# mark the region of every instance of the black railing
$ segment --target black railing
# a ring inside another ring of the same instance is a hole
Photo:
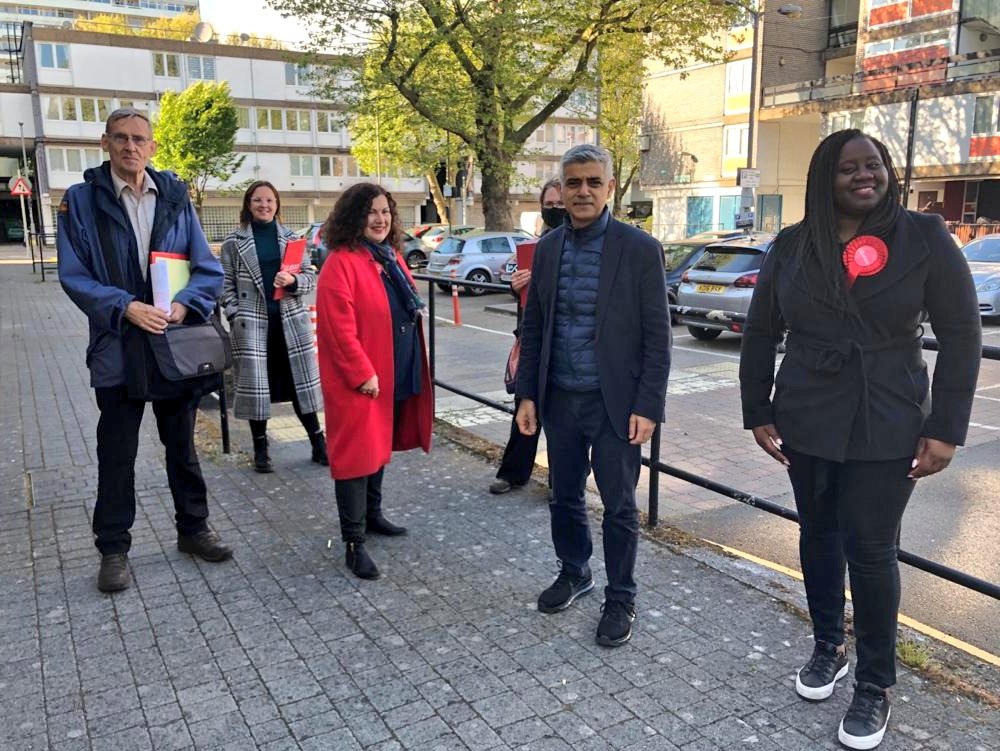
[[[649,479],[647,525],[654,528],[659,523],[658,495],[660,474],[665,474],[791,521],[798,522],[798,514],[792,509],[662,462],[660,456],[661,425],[657,424],[650,441],[650,457],[642,457],[642,462],[649,470]],[[429,365],[432,381],[435,386],[508,414],[513,414],[513,409],[508,405],[495,401],[440,380],[436,377],[435,304],[435,285],[456,283],[452,278],[427,274],[415,274],[414,279],[428,281],[428,335]],[[1000,585],[934,561],[900,549],[897,557],[900,562],[1000,601]],[[983,345],[982,358],[992,360],[1000,360],[1000,346]],[[508,284],[482,283],[475,286],[493,290],[510,291]],[[924,349],[936,351],[939,345],[935,339],[926,337],[921,341]],[[695,309],[670,306],[676,312]]]
[[[57,262],[50,260],[46,260],[46,252],[48,251],[50,258],[56,256],[57,252],[56,241],[56,233],[40,232],[28,232],[32,269],[33,274],[40,270],[42,282],[46,281],[46,272],[57,272]]]

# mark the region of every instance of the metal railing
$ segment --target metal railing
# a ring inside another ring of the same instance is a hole
[[[660,458],[661,424],[656,425],[650,443],[650,456],[642,456],[642,464],[649,469],[649,477],[647,525],[655,528],[659,522],[659,475],[664,474],[698,486],[747,505],[797,523],[799,519],[797,512],[773,502],[662,462]],[[428,282],[428,352],[431,380],[435,386],[508,414],[513,414],[514,410],[509,406],[443,381],[436,377],[435,298],[435,285],[456,283],[452,278],[426,274],[413,274],[414,278]],[[912,553],[899,548],[897,557],[899,561],[920,570],[1000,601],[1000,585]],[[982,359],[1000,360],[1000,346],[982,345]],[[507,284],[479,283],[474,286],[492,290],[510,291]],[[938,341],[925,336],[922,340],[923,349],[934,351],[938,350]],[[670,306],[675,310],[680,310],[679,306]]]
[[[57,252],[56,243],[56,233],[34,231],[28,233],[30,256],[31,254],[32,273],[41,272],[41,280],[46,282],[46,272],[57,272],[57,265],[54,261],[46,260],[45,253],[49,252],[50,257],[55,257]]]

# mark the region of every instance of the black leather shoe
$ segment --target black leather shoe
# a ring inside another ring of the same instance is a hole
[[[382,514],[375,517],[370,517],[366,519],[366,532],[387,536],[398,536],[407,534],[407,528],[389,522]]]
[[[357,577],[371,581],[380,578],[381,574],[379,570],[370,557],[363,543],[347,543],[346,558],[346,564]]]
[[[253,438],[254,452],[254,470],[259,473],[273,473],[273,465],[269,456],[267,439],[265,435],[263,438]]]
[[[98,589],[102,592],[115,592],[127,589],[130,585],[130,574],[128,566],[128,555],[124,554],[107,554],[102,556],[97,583]]]
[[[232,549],[222,543],[218,535],[209,528],[193,535],[186,536],[179,534],[177,545],[180,552],[196,555],[206,561],[213,562],[219,562],[227,560],[232,557]]]
[[[311,461],[324,466],[328,466],[329,462],[326,442],[324,433],[321,431],[317,433],[308,435],[312,448],[311,457]]]
[[[607,600],[601,607],[602,615],[597,629],[596,638],[597,644],[607,647],[615,647],[623,645],[630,640],[632,633],[632,623],[635,618],[635,610],[633,604],[616,600]]]

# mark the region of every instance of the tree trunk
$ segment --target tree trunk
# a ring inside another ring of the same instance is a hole
[[[509,173],[504,169],[501,174],[482,168],[481,173],[481,189],[485,226],[487,231],[509,231],[513,229],[513,224],[509,199],[510,180]]]
[[[437,182],[436,176],[430,172],[426,172],[425,177],[428,184],[429,190],[441,223],[448,223],[448,218],[445,199]]]

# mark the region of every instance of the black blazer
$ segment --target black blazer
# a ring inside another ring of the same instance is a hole
[[[781,234],[764,262],[749,310],[742,345],[740,380],[745,429],[774,423],[783,441],[795,451],[835,461],[896,459],[911,456],[921,435],[960,445],[965,440],[981,358],[981,325],[976,293],[966,261],[938,216],[902,210],[887,243],[890,252],[886,267],[876,275],[858,278],[848,294],[856,315],[844,316],[836,312],[815,260],[809,257],[800,268],[793,255],[795,227]],[[927,312],[940,346],[931,390],[921,350],[922,320]],[[787,328],[787,353],[775,378],[775,346]]]
[[[609,419],[619,437],[627,439],[629,418],[632,413],[657,421],[662,421],[670,362],[671,333],[666,298],[662,248],[656,240],[644,232],[611,218],[608,223],[601,255],[594,342],[601,393]],[[536,402],[539,421],[543,413],[547,389],[560,261],[567,229],[565,225],[551,231],[538,241],[533,260],[531,280],[521,328],[521,347],[515,396]]]

